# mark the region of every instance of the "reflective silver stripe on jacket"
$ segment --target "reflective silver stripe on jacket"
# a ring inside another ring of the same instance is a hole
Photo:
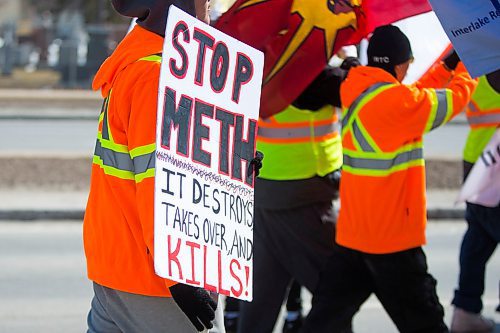
[[[374,149],[369,143],[363,135],[357,123],[356,119],[352,124],[352,131],[354,136],[356,140],[359,144],[361,148],[364,152],[372,152],[376,151]]]
[[[139,174],[147,171],[147,170],[155,167],[155,152],[148,153],[143,155],[139,155],[132,159],[128,153],[120,152],[115,151],[111,149],[103,147],[98,139],[97,141],[94,155],[99,157],[102,161],[103,165],[112,167],[119,170],[131,172],[137,174]]]
[[[377,83],[372,85],[363,91],[354,101],[349,108],[345,116],[343,117],[342,122],[342,128],[346,128],[348,122],[357,106],[361,103],[365,96],[376,90],[381,87],[384,86],[391,84],[392,83],[382,82],[381,83]]]
[[[469,117],[467,117],[468,123],[472,125],[483,124],[488,124],[490,123],[495,124],[500,124],[500,114],[498,113],[496,114],[483,114],[479,116]]]
[[[471,101],[468,105],[470,111],[475,113],[480,112],[474,103]]]
[[[431,127],[431,130],[443,124],[446,118],[446,116],[448,112],[448,103],[446,89],[435,89],[437,100],[438,105],[437,106],[436,114]]]
[[[135,173],[138,174],[145,172],[150,169],[155,168],[156,152],[157,151],[153,151],[153,152],[137,156],[133,158],[133,162],[135,169]]]
[[[376,170],[389,170],[395,166],[418,160],[423,159],[423,152],[422,148],[415,148],[415,149],[397,154],[394,158],[389,159],[377,158],[371,158],[353,157],[346,154],[343,155],[343,160],[344,164],[353,168],[361,169]]]
[[[332,124],[321,125],[310,127],[284,128],[273,128],[259,127],[258,132],[258,136],[268,138],[278,139],[301,138],[312,136],[317,137],[324,136],[339,130],[339,126],[337,122],[330,123]]]

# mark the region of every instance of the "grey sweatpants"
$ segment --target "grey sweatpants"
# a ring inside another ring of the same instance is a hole
[[[91,309],[87,317],[88,329],[87,333],[195,333],[197,331],[187,317],[176,304],[173,298],[145,296],[123,292],[108,288],[94,282],[94,295],[91,305]]]

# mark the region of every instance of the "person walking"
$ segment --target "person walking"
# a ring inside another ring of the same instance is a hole
[[[483,306],[481,298],[484,291],[485,273],[486,265],[500,241],[500,203],[495,207],[486,207],[482,205],[471,203],[466,203],[466,212],[465,216],[468,228],[463,237],[460,252],[460,271],[458,284],[452,304],[455,306],[450,327],[452,332],[458,333],[475,332],[491,332],[494,327],[494,321],[481,316]],[[480,77],[478,86],[466,111],[466,115],[470,126],[470,131],[463,151],[464,181],[493,135],[500,125],[500,70]]]
[[[425,242],[426,211],[425,192],[425,174],[421,135],[446,123],[464,108],[475,88],[477,82],[471,78],[461,63],[445,60],[450,66],[441,64],[430,71],[429,76],[414,85],[401,84],[412,60],[412,50],[408,39],[396,26],[386,25],[375,29],[368,45],[368,66],[360,66],[352,69],[341,87],[340,94],[343,106],[342,141],[344,160],[340,190],[341,205],[336,233],[336,244],[313,296],[311,311],[305,320],[302,332],[340,332],[351,323],[353,316],[372,293],[376,295],[401,333],[441,333],[449,331],[443,320],[444,312],[436,293],[436,280],[429,274],[425,255],[421,247]],[[434,89],[447,83],[448,89]]]
[[[114,332],[135,333],[157,333],[162,332],[189,333],[211,329],[216,304],[207,291],[159,277],[155,274],[153,262],[154,254],[153,240],[154,234],[154,168],[156,140],[157,99],[161,58],[168,7],[172,4],[203,20],[207,19],[208,0],[112,0],[115,11],[125,16],[138,18],[137,24],[100,68],[93,82],[93,89],[101,91],[104,102],[99,118],[98,131],[92,167],[90,190],[84,219],[83,234],[88,276],[93,282],[94,294],[87,320],[89,333],[110,333]]]
[[[316,289],[320,271],[324,266],[333,249],[333,240],[331,236],[334,231],[336,216],[332,202],[338,195],[338,189],[342,156],[338,119],[335,107],[340,107],[339,87],[346,74],[345,70],[328,66],[322,72],[290,106],[281,112],[269,118],[260,119],[257,140],[257,149],[265,154],[266,160],[255,185],[254,244],[254,297],[252,302],[240,302],[238,333],[255,332],[264,333],[272,331],[292,280],[312,292]],[[301,324],[302,316],[295,316],[294,323],[285,324],[283,332],[297,332]],[[351,66],[357,64],[351,59]]]

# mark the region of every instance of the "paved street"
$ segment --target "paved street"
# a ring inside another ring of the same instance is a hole
[[[84,332],[86,326],[85,321],[92,294],[91,285],[86,278],[81,236],[81,222],[11,222],[1,221],[0,226],[0,333],[69,333]],[[99,108],[80,107],[70,108],[56,107],[28,108],[24,109],[16,105],[10,108],[2,107],[0,111],[0,156],[52,156],[57,157],[72,156],[91,156],[95,142]],[[429,227],[429,245],[427,251],[431,271],[439,281],[438,289],[441,300],[446,307],[448,323],[451,310],[449,305],[457,278],[458,262],[458,250],[465,224],[454,222],[431,223]],[[70,194],[51,192],[43,188],[0,189],[0,208],[5,210],[14,209],[83,209],[88,191],[81,191]],[[462,119],[427,135],[424,140],[426,157],[459,161],[467,130],[467,126]],[[395,333],[395,328],[375,298],[370,298],[354,320],[355,333]],[[500,315],[493,312],[498,302],[498,283],[500,276],[500,254],[497,253],[488,267],[487,290],[484,298],[486,314],[500,322]],[[456,194],[454,189],[447,192],[433,193],[429,201],[429,206],[448,207]],[[310,296],[304,291],[306,311],[310,305]],[[281,320],[277,325],[281,329]]]
[[[51,333],[58,332],[69,333],[84,332],[86,315],[91,297],[91,286],[85,276],[85,269],[81,238],[81,222],[48,222],[0,222],[0,333]],[[456,282],[458,247],[465,227],[464,223],[450,222],[429,223],[429,244],[426,249],[431,271],[438,280],[438,291],[442,302],[446,307],[448,323],[450,312],[449,302]],[[370,299],[355,319],[354,326],[356,333],[394,333],[396,330],[375,299]],[[498,283],[500,276],[500,252],[499,250],[488,265],[486,294],[483,299],[485,303],[485,313],[500,322],[500,315],[493,312],[498,302]],[[496,332],[500,332],[499,326]]]
[[[95,119],[88,115],[92,110],[85,110],[86,113],[75,111],[75,115],[81,114],[82,118],[70,118],[70,112],[54,109],[48,114],[63,115],[65,119],[47,117],[47,111],[44,119],[0,119],[0,154],[13,154],[21,152],[42,152],[50,154],[77,154],[89,156],[92,152],[94,147],[97,128],[97,117],[100,110],[95,110]],[[462,122],[454,122],[428,134],[424,138],[424,152],[425,158],[460,159],[468,130],[468,125]]]

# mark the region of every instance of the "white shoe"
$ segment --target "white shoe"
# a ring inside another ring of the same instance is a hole
[[[493,332],[495,324],[493,320],[486,318],[479,314],[468,312],[460,308],[455,308],[453,313],[451,325],[450,329],[452,333],[484,333]]]

